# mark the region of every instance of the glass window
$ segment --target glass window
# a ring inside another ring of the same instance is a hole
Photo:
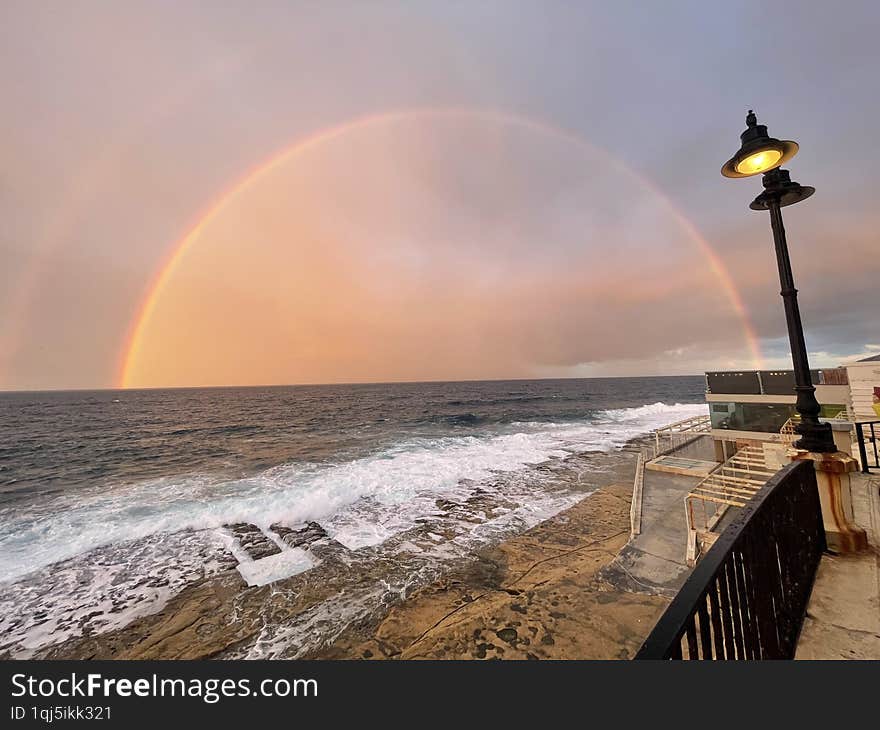
[[[794,404],[762,403],[713,403],[710,412],[711,428],[740,431],[751,431],[769,433],[778,433],[787,420],[796,413]]]

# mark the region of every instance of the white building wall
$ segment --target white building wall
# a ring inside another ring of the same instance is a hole
[[[856,419],[870,419],[880,417],[873,408],[872,399],[874,387],[880,387],[880,362],[860,362],[846,366],[851,399],[850,408]]]

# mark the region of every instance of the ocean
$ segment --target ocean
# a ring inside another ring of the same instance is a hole
[[[263,585],[310,570],[324,559],[306,543],[293,546],[282,537],[313,522],[323,541],[344,553],[348,568],[369,560],[373,577],[377,559],[390,566],[374,583],[391,586],[401,564],[399,594],[441,573],[445,561],[460,559],[472,550],[528,528],[575,503],[596,488],[611,459],[634,438],[667,423],[705,412],[703,377],[664,377],[551,380],[25,393],[0,393],[0,653],[24,657],[71,637],[111,631],[140,616],[160,610],[177,591],[220,571],[237,569],[249,585]],[[241,538],[241,524],[259,528],[275,554],[256,560]],[[270,652],[251,647],[245,656],[279,656],[276,640]],[[301,641],[289,626],[270,634]],[[567,469],[573,457],[594,455],[575,470]],[[375,586],[363,592],[367,602],[376,598]]]

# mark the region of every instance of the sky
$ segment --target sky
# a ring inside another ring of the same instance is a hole
[[[880,351],[880,211],[876,204],[878,89],[880,6],[875,2],[541,2],[328,0],[324,2],[51,2],[6,0],[0,30],[0,389],[95,388],[674,374],[696,374],[705,370],[791,366],[768,215],[747,209],[761,182],[722,178],[719,167],[735,152],[750,107],[773,136],[799,141],[801,153],[787,164],[793,179],[818,189],[810,200],[783,210],[812,366],[821,368]]]

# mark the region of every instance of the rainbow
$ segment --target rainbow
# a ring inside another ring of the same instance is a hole
[[[743,301],[724,263],[695,227],[660,189],[649,180],[637,174],[602,148],[595,147],[573,133],[532,119],[493,110],[453,108],[419,108],[365,116],[321,130],[284,148],[246,173],[196,217],[196,222],[174,246],[158,268],[132,321],[122,349],[117,370],[117,388],[131,388],[131,372],[141,350],[143,336],[158,302],[181,260],[203,231],[235,197],[245,192],[274,170],[308,151],[358,129],[421,117],[428,119],[447,117],[475,118],[518,126],[555,136],[603,158],[619,170],[634,177],[661,200],[705,257],[713,274],[741,323],[746,343],[757,368],[761,368],[763,364],[759,341]]]

